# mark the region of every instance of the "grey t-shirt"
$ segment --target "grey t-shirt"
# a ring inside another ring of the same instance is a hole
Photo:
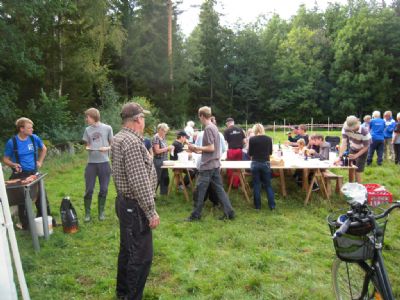
[[[220,167],[220,137],[218,129],[214,124],[210,124],[205,127],[203,137],[202,146],[206,146],[214,144],[214,152],[202,152],[200,167],[200,171],[209,170],[215,169]]]
[[[83,139],[87,144],[90,148],[89,152],[88,163],[101,163],[109,161],[109,151],[98,151],[100,147],[110,147],[110,142],[113,138],[113,131],[111,126],[101,123],[97,123],[86,128],[83,137]]]

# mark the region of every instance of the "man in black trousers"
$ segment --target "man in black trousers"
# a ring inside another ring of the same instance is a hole
[[[119,299],[130,300],[140,300],[143,296],[143,292],[152,261],[153,255],[152,230],[159,226],[160,220],[155,208],[155,191],[157,183],[157,177],[151,156],[144,145],[143,140],[143,132],[145,125],[144,114],[149,112],[144,110],[139,104],[131,102],[124,105],[121,114],[123,128],[115,137],[111,147],[112,161],[112,172],[117,192],[116,210],[120,223],[120,250],[118,260],[118,267],[116,292]]]

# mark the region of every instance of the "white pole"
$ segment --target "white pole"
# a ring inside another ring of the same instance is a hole
[[[22,266],[18,247],[16,239],[10,211],[8,199],[6,191],[3,172],[1,163],[0,165],[0,194],[1,202],[3,207],[5,220],[5,226],[8,232],[8,238],[10,242],[11,249],[16,270],[21,291],[22,297],[25,300],[29,300],[30,298]]]
[[[284,136],[286,136],[286,121],[284,117]]]
[[[330,119],[328,116],[328,134],[330,131]]]
[[[313,133],[313,118],[311,118],[311,133]]]
[[[248,122],[246,118],[246,133],[247,135],[248,126]]]
[[[273,131],[274,135],[273,133],[274,137],[274,140],[276,140],[276,131],[275,133],[276,129],[276,124],[274,120]]]

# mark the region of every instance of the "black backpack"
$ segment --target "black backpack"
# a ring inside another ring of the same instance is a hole
[[[70,197],[64,197],[61,202],[60,211],[63,229],[65,233],[74,233],[78,231],[78,218],[75,210],[70,200]]]

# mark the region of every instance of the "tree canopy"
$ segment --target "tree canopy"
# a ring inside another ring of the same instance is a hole
[[[330,4],[324,12],[317,7],[309,9],[302,5],[290,20],[285,20],[276,15],[261,17],[250,24],[238,24],[232,28],[221,25],[220,16],[216,9],[217,0],[205,0],[201,6],[199,23],[190,36],[184,37],[176,21],[180,18],[179,3],[174,1],[172,9],[172,35],[173,55],[170,61],[168,55],[168,0],[82,0],[16,1],[0,1],[0,129],[3,135],[12,132],[14,119],[22,115],[35,118],[38,130],[57,140],[55,129],[62,131],[64,127],[81,124],[83,111],[90,106],[104,107],[113,100],[120,104],[134,97],[143,97],[158,110],[158,118],[180,128],[184,122],[195,117],[198,106],[211,105],[219,121],[231,115],[239,122],[271,122],[285,118],[289,122],[300,122],[311,117],[322,121],[330,117],[331,121],[342,122],[346,115],[355,114],[359,117],[376,109],[400,111],[400,1],[396,0],[389,5],[383,1],[349,0],[346,5]],[[107,99],[107,95],[114,95],[112,100]]]

